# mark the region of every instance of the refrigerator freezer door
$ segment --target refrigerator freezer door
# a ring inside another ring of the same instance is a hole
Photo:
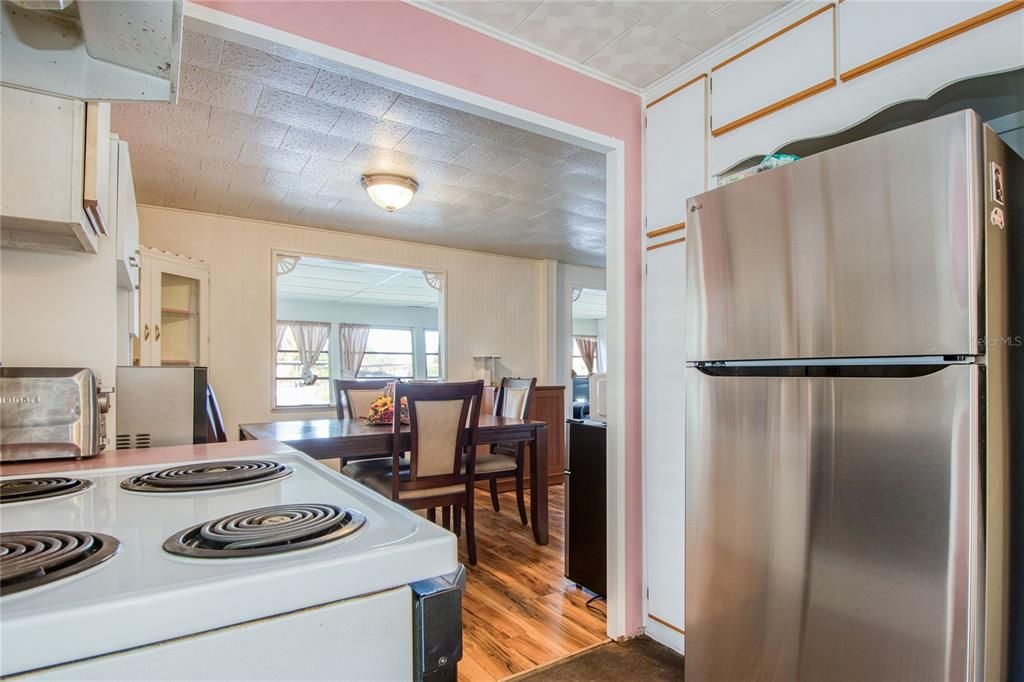
[[[840,147],[699,195],[688,201],[687,360],[717,360],[870,357],[928,355],[973,355],[978,352],[982,200],[981,125],[975,113],[965,110]]]
[[[968,586],[977,579],[979,504],[978,402],[980,369],[974,365],[951,365],[929,374],[910,378],[715,376],[696,371],[687,381],[686,548],[686,679],[698,682],[725,681],[966,680],[973,661],[968,629],[977,592]]]

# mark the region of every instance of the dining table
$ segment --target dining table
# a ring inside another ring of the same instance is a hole
[[[239,436],[241,440],[269,440],[282,442],[316,459],[333,459],[344,458],[348,460],[378,458],[391,455],[393,451],[394,426],[367,423],[364,419],[324,418],[239,424]],[[514,442],[524,442],[528,448],[531,472],[544,472],[548,471],[547,452],[547,424],[541,421],[481,414],[476,436],[479,445]],[[547,476],[532,475],[530,479],[530,519],[535,542],[540,545],[549,544]],[[401,425],[400,448],[407,451],[411,448],[409,425]]]

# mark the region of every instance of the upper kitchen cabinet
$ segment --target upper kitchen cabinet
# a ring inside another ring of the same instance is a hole
[[[711,127],[713,135],[719,136],[835,86],[834,27],[834,6],[827,4],[712,67]]]
[[[182,33],[182,0],[3,0],[0,15],[0,57],[4,66],[0,80],[3,84],[70,98],[88,100],[116,100],[175,101]]]
[[[140,300],[142,332],[138,342],[134,364],[142,366],[209,366],[209,266],[202,261],[151,248],[141,248],[141,279]]]
[[[646,114],[646,211],[648,232],[655,232],[683,224],[685,220],[685,202],[687,198],[705,190],[706,128],[706,77],[700,76],[665,96],[649,103]]]
[[[133,291],[138,289],[140,268],[139,255],[139,222],[128,144],[112,134],[110,144],[110,224],[113,230],[116,247],[118,286],[123,289]]]
[[[4,181],[0,191],[0,239],[6,248],[55,249],[96,253],[98,240],[108,230],[110,105],[105,103],[87,103],[5,87],[0,89],[0,167]]]
[[[841,80],[847,81],[872,71],[984,23],[995,20],[1020,8],[1020,2],[996,2],[973,1],[931,2],[925,12],[913,3],[897,2],[879,2],[872,0],[847,0],[839,5],[839,68]]]

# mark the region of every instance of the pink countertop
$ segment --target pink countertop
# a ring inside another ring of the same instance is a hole
[[[292,448],[280,442],[261,440],[248,440],[200,445],[184,445],[146,449],[108,450],[94,457],[77,460],[70,459],[32,460],[0,464],[0,476],[32,475],[49,473],[82,471],[103,468],[209,460],[238,457],[255,457],[298,452]]]

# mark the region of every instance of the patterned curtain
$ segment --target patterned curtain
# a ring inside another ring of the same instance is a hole
[[[582,359],[587,369],[588,373],[593,373],[594,369],[594,363],[597,350],[597,341],[596,337],[591,337],[577,336],[574,337]]]
[[[318,378],[312,371],[313,367],[327,344],[330,332],[330,324],[322,322],[292,322],[290,326],[295,340],[301,365],[301,374],[304,385],[314,385]]]
[[[342,378],[353,379],[357,377],[365,353],[370,328],[366,325],[350,324],[340,324],[339,329],[339,334],[341,345],[341,362]]]

